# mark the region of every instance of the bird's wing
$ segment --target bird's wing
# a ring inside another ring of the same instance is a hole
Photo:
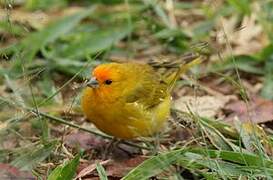
[[[133,91],[126,95],[126,102],[129,103],[135,103],[135,102],[140,104],[146,108],[151,108],[159,104],[164,100],[167,95],[168,84],[163,81],[160,80],[159,77],[155,78],[153,77],[143,81],[142,82],[137,84]]]

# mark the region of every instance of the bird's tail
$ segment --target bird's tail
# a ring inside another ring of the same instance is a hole
[[[196,65],[200,64],[202,61],[201,57],[198,57],[185,64],[180,65],[178,70],[175,72],[174,72],[167,77],[165,81],[166,82],[168,83],[168,88],[169,86],[168,90],[171,91],[173,88],[176,82],[182,74],[186,73],[189,69]]]

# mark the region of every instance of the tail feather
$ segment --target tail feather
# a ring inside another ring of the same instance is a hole
[[[188,63],[184,64],[179,67],[178,71],[170,75],[166,80],[166,81],[169,85],[168,91],[171,91],[173,88],[176,82],[182,74],[186,73],[186,71],[187,71],[194,66],[200,64],[202,61],[200,57],[197,57],[197,58]]]

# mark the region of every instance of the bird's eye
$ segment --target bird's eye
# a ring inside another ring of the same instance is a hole
[[[105,84],[110,85],[112,82],[113,81],[109,79],[105,81]]]

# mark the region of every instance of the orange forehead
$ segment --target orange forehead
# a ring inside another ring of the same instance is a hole
[[[96,80],[103,81],[108,80],[108,79],[117,81],[124,77],[124,74],[128,74],[128,68],[124,64],[114,63],[108,63],[106,64],[102,64],[96,67],[93,71],[92,75],[98,79]]]
[[[106,67],[107,66],[101,65],[97,67],[96,67],[93,72],[93,76],[94,76],[99,80],[106,80],[110,78],[111,71],[112,71],[111,69]]]

